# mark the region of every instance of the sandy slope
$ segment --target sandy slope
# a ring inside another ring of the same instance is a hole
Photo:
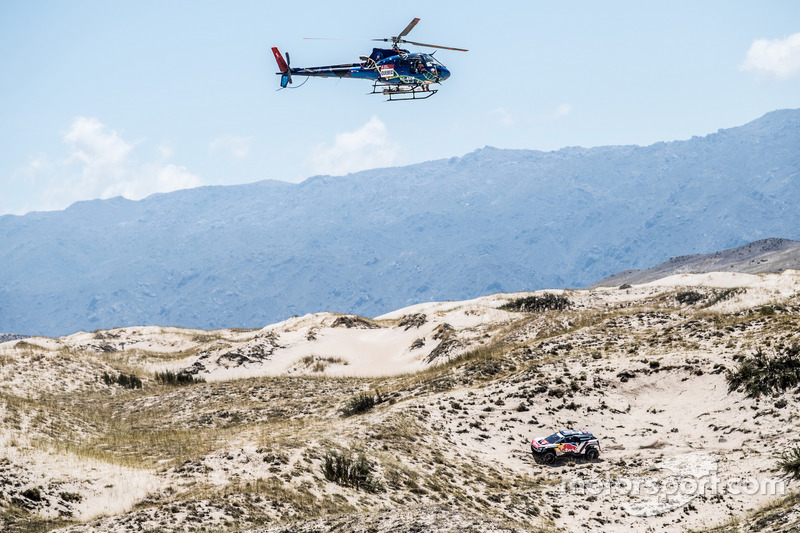
[[[757,401],[727,390],[724,371],[735,366],[735,356],[751,354],[756,348],[800,343],[800,271],[765,275],[725,274],[677,275],[640,286],[563,292],[574,303],[570,312],[535,314],[506,312],[497,307],[518,295],[496,295],[468,301],[419,304],[371,320],[327,313],[298,317],[257,330],[203,331],[156,327],[138,327],[77,334],[57,339],[32,338],[0,344],[0,510],[23,509],[34,516],[95,521],[71,526],[70,531],[187,530],[194,526],[224,529],[257,525],[251,521],[299,520],[324,509],[354,517],[355,524],[381,524],[385,532],[398,525],[381,514],[358,515],[382,509],[432,509],[409,520],[423,522],[443,506],[484,515],[486,531],[510,519],[517,530],[547,528],[574,531],[681,531],[720,524],[780,499],[780,494],[748,494],[731,489],[732,480],[776,481],[775,460],[781,450],[798,444],[800,401],[795,393]],[[549,468],[532,462],[528,442],[562,427],[590,428],[601,440],[603,452],[598,462],[563,461]],[[386,490],[372,495],[321,478],[322,450],[355,447],[370,455]],[[385,401],[363,416],[340,418],[336,410],[357,391],[378,389]],[[152,375],[165,369],[189,371],[210,383],[175,390],[157,385]],[[144,390],[131,392],[102,382],[101,373],[132,372],[143,377]],[[117,430],[134,441],[155,428],[160,432],[151,452],[112,438]],[[675,294],[693,290],[703,297],[694,305],[680,305]],[[436,366],[477,348],[487,352],[452,366]],[[296,528],[310,531],[326,523],[322,517]],[[42,492],[39,501],[21,495],[33,487]],[[459,516],[465,526],[481,523],[469,514]],[[0,513],[0,525],[14,526],[14,519]],[[653,494],[631,486],[661,488]],[[106,414],[93,416],[84,405]],[[797,488],[786,482],[784,493]]]

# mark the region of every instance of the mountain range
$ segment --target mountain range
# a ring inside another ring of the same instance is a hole
[[[0,331],[51,336],[110,327],[153,324],[200,328],[259,327],[296,315],[327,310],[373,316],[417,302],[463,299],[496,292],[583,287],[621,270],[645,268],[678,255],[713,252],[769,237],[800,238],[800,110],[779,110],[742,126],[701,137],[646,146],[571,147],[551,152],[486,148],[458,157],[397,168],[375,169],[341,177],[317,176],[297,184],[269,180],[246,185],[205,187],[154,195],[138,202],[119,198],[79,202],[62,211],[0,216]]]
[[[756,274],[761,273],[778,273],[789,269],[800,270],[800,242],[786,239],[771,238],[761,240],[742,246],[709,254],[698,254],[675,257],[647,269],[626,270],[605,278],[589,287],[611,286],[649,283],[675,274],[690,273],[732,272]]]

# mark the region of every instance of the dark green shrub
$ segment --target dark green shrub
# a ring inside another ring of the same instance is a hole
[[[118,379],[118,383],[122,386],[126,388],[133,389],[142,389],[142,380],[133,374],[125,375],[121,373]]]
[[[763,395],[780,393],[788,389],[797,387],[800,383],[800,345],[795,344],[789,347],[784,347],[780,352],[773,355],[768,355],[759,347],[753,356],[740,359],[735,370],[726,372],[726,379],[730,392],[741,389],[747,396],[756,398]]]
[[[189,385],[197,383],[206,383],[204,378],[182,371],[176,373],[168,370],[163,372],[156,372],[155,377],[156,381],[164,385],[181,386]]]
[[[364,413],[372,409],[375,404],[375,399],[370,393],[363,392],[351,398],[341,410],[344,416],[351,416]]]
[[[326,479],[342,486],[355,488],[369,492],[377,492],[381,489],[381,485],[374,477],[372,473],[374,466],[362,453],[356,456],[350,451],[328,451],[323,459],[322,470]]]
[[[676,294],[675,297],[679,303],[687,305],[691,305],[697,302],[706,298],[704,295],[696,291],[690,290],[686,290],[688,291],[683,291]]]
[[[72,503],[80,503],[84,497],[78,493],[66,492],[60,492],[59,496],[60,496],[62,500]]]
[[[721,301],[724,301],[730,299],[739,294],[746,293],[746,289],[740,288],[731,288],[727,289],[713,290],[711,298],[707,304],[705,304],[705,307],[710,307]]]
[[[557,295],[549,293],[545,293],[540,296],[530,296],[516,299],[501,306],[501,309],[510,311],[531,312],[541,312],[549,310],[564,310],[569,308],[572,304],[570,300],[562,295]]]
[[[110,386],[116,384],[129,389],[142,389],[142,380],[132,373],[127,375],[122,373],[116,376],[107,372],[103,372],[102,379],[105,384]]]
[[[21,492],[20,494],[24,497],[30,500],[40,502],[43,498],[43,496],[38,488],[32,487]]]
[[[796,446],[796,447],[783,453],[777,464],[778,468],[783,471],[785,475],[794,480],[800,480],[800,446]]]

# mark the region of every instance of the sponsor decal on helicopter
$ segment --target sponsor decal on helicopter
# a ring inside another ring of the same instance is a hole
[[[385,78],[390,78],[395,76],[396,74],[394,70],[394,64],[385,64],[380,66],[380,77]]]

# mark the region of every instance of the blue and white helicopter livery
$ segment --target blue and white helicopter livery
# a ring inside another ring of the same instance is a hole
[[[391,49],[375,48],[369,56],[360,56],[360,63],[298,68],[291,68],[289,54],[286,53],[285,59],[276,46],[272,48],[279,70],[281,88],[287,88],[292,82],[292,76],[350,78],[372,80],[374,85],[371,94],[382,94],[388,97],[388,101],[425,99],[439,91],[430,87],[434,84],[439,84],[450,77],[450,71],[431,54],[423,53],[412,53],[399,47],[400,42],[418,46],[467,52],[465,49],[415,42],[403,39],[421,19],[415,17],[398,36],[373,40],[393,43]]]

